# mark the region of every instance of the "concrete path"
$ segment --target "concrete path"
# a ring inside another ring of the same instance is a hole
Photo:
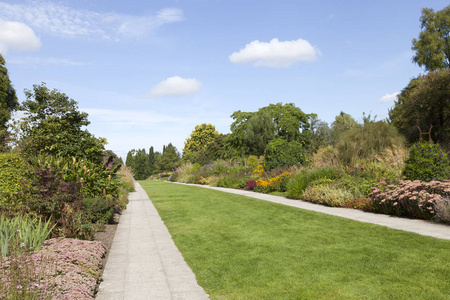
[[[139,184],[135,183],[136,192],[130,193],[128,206],[121,216],[103,275],[103,281],[100,285],[96,299],[105,300],[112,300],[181,299],[185,300],[210,299],[205,291],[197,284],[195,276],[184,260],[181,254],[173,242],[169,233],[152,203],[143,189]]]
[[[450,240],[450,226],[446,225],[438,224],[422,220],[402,218],[387,215],[371,213],[353,209],[329,207],[300,200],[287,199],[283,197],[259,193],[243,190],[216,187],[212,187],[204,185],[195,185],[201,187],[208,188],[230,193],[241,195],[290,206],[318,212],[341,217],[367,223],[371,223],[388,227],[395,229],[412,232],[427,236],[443,239]]]

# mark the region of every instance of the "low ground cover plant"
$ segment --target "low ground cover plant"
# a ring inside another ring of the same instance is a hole
[[[424,182],[417,180],[413,181],[409,180],[403,180],[394,185],[382,181],[374,188],[369,196],[371,200],[375,211],[377,212],[401,216],[425,219],[434,219],[441,222],[450,223],[450,219],[445,216],[449,216],[450,186],[450,180],[444,181],[438,181]]]

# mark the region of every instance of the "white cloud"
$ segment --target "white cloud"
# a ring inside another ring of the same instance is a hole
[[[250,63],[256,66],[262,66],[278,68],[279,67],[288,67],[296,62],[305,61],[314,61],[320,55],[320,51],[311,45],[308,41],[301,39],[290,41],[280,41],[275,38],[268,43],[255,40],[245,46],[246,47],[238,52],[235,52],[229,56],[229,60],[233,63]]]
[[[174,76],[167,79],[159,83],[151,89],[150,93],[150,97],[167,96],[178,96],[196,93],[200,90],[201,82],[193,78],[189,78],[185,79],[178,76]]]
[[[110,12],[111,13],[102,13],[86,10],[77,10],[57,3],[46,1],[32,1],[25,4],[11,4],[0,2],[0,17],[11,20],[19,21],[28,24],[38,31],[56,36],[69,38],[78,37],[101,37],[107,39],[117,39],[121,37],[141,37],[153,31],[158,27],[165,24],[176,22],[183,20],[183,13],[180,9],[166,8],[158,11],[154,14],[149,14],[141,16],[128,15]]]
[[[381,102],[384,103],[389,102],[393,102],[398,100],[398,94],[399,96],[400,92],[394,92],[396,93],[388,94],[387,94],[380,98],[377,102]]]
[[[26,51],[30,51],[37,50],[41,46],[41,42],[39,38],[35,35],[34,31],[24,23],[7,21],[0,19],[0,53],[6,54],[9,49],[15,50]]]

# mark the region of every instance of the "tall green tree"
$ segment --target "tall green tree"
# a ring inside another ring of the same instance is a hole
[[[450,68],[450,6],[448,6],[443,9],[436,12],[432,9],[426,8],[423,9],[420,19],[422,31],[420,33],[418,39],[413,39],[412,44],[412,49],[416,52],[412,60],[427,71],[434,71]]]
[[[167,146],[163,146],[163,151],[161,155],[157,155],[156,159],[155,160],[155,168],[158,172],[173,171],[174,171],[177,166],[178,166],[180,159],[180,155],[175,147],[170,142]]]
[[[26,100],[22,104],[21,110],[25,111],[26,117],[22,119],[21,127],[23,134],[21,145],[23,152],[30,155],[34,155],[42,153],[65,157],[72,156],[100,162],[101,158],[104,154],[104,147],[107,142],[105,138],[97,138],[87,131],[84,127],[90,124],[87,113],[78,111],[77,102],[55,89],[51,90],[43,83],[40,85],[34,85],[32,90],[25,89]]]
[[[7,143],[6,139],[8,135],[7,132],[7,124],[11,117],[11,113],[17,109],[19,105],[16,95],[15,89],[13,87],[9,78],[7,69],[5,66],[5,61],[2,55],[0,53],[0,150],[4,149]]]
[[[446,69],[438,72],[430,72],[410,81],[407,87],[402,90],[393,108],[389,110],[389,116],[391,121],[407,139],[409,143],[414,143],[420,138],[418,126],[426,133],[432,125],[431,136],[432,140],[440,144],[448,151],[450,150],[450,69]],[[428,136],[423,137],[428,141]]]
[[[310,127],[310,120],[317,115],[313,114],[306,114],[292,103],[283,104],[277,103],[261,108],[256,112],[246,112],[236,111],[231,116],[234,120],[230,127],[231,133],[226,141],[237,150],[238,155],[262,155],[269,142],[274,139],[283,139],[288,142],[297,141],[307,148],[311,142],[312,134]]]
[[[195,130],[191,133],[190,137],[185,140],[184,145],[183,154],[183,158],[185,161],[189,161],[193,163],[197,162],[199,158],[198,153],[205,151],[210,143],[214,142],[219,135],[218,131],[216,130],[214,125],[204,123],[199,125],[195,126]]]

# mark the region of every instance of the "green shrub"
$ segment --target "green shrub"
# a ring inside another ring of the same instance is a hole
[[[346,190],[326,183],[320,184],[312,184],[306,187],[302,194],[302,199],[313,203],[322,204],[335,207],[341,207],[347,201],[353,199],[352,193]]]
[[[269,170],[286,166],[303,165],[306,161],[303,147],[300,143],[295,141],[289,142],[283,139],[277,139],[270,141],[265,150],[265,170]]]
[[[112,197],[101,197],[100,196],[93,198],[84,198],[83,201],[84,207],[88,218],[92,223],[103,224],[110,224],[113,220],[114,214],[116,210],[116,206],[118,205],[118,201]]]
[[[314,181],[322,178],[329,179],[333,180],[339,177],[340,171],[336,168],[327,167],[329,168],[309,169],[304,169],[300,170],[297,174],[292,177],[288,184],[287,191],[288,198],[301,199],[303,192],[310,183]]]
[[[27,195],[22,192],[28,186],[27,181],[30,179],[27,171],[31,166],[17,154],[9,153],[0,153],[0,209],[3,210],[16,212],[20,210],[22,205],[27,199]]]
[[[414,144],[410,149],[410,155],[405,164],[403,174],[407,180],[419,180],[423,181],[442,180],[450,179],[450,163],[447,154],[441,149],[439,145],[432,142],[422,142]]]
[[[216,186],[218,187],[233,188],[237,189],[241,188],[245,188],[247,181],[251,180],[253,178],[250,176],[245,176],[237,174],[234,174],[230,175],[226,175],[222,177],[217,181]]]
[[[400,147],[404,147],[404,137],[400,134],[394,126],[385,122],[379,121],[377,122],[368,122],[363,125],[356,126],[346,131],[341,135],[336,147],[338,151],[338,157],[342,165],[347,165],[364,164],[367,162],[374,161],[379,154],[386,150],[386,148]]]

